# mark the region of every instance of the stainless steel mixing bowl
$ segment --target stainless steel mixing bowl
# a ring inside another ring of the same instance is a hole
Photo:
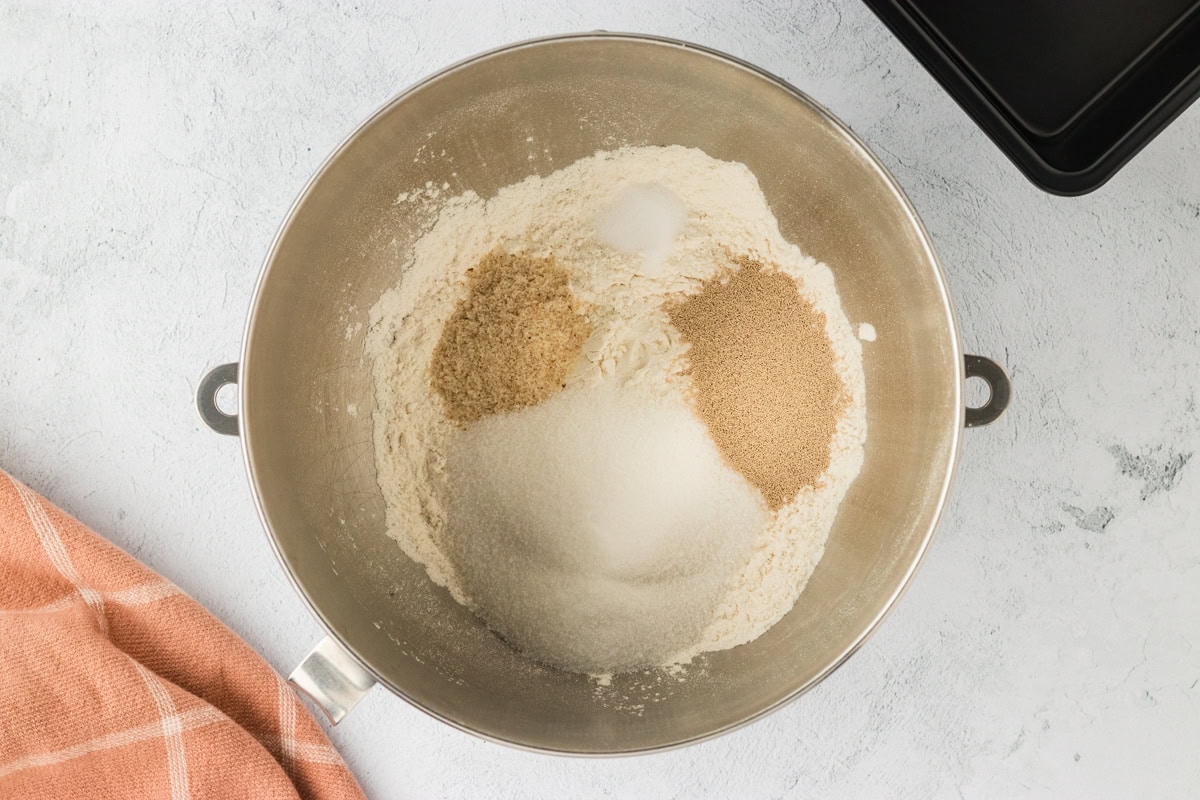
[[[984,358],[964,363],[951,303],[926,231],[892,177],[848,129],[796,89],[733,58],[680,42],[629,35],[587,34],[521,43],[456,65],[403,93],[357,130],[323,166],[292,208],[267,258],[249,316],[240,364],[214,369],[198,392],[201,412],[215,429],[239,434],[260,514],[282,563],[330,635],[292,677],[337,719],[375,680],[441,720],[478,735],[528,748],[576,754],[629,753],[666,748],[710,737],[762,716],[819,682],[858,648],[901,594],[929,544],[952,478],[963,425],[991,421],[1008,399],[1004,373]],[[546,668],[517,654],[430,581],[384,532],[384,502],[377,484],[372,439],[373,387],[362,347],[369,309],[382,292],[403,279],[397,265],[430,220],[395,203],[398,194],[432,187],[490,195],[498,188],[618,145],[696,146],[716,158],[744,162],[757,176],[787,238],[832,267],[849,320],[872,322],[880,338],[864,346],[869,428],[864,468],[841,507],[823,558],[791,613],[754,643],[704,656],[680,679],[653,674],[617,676],[603,693],[586,677]],[[993,398],[980,410],[964,410],[964,377],[972,371],[990,380]],[[222,415],[214,401],[217,387],[238,382],[240,416]]]

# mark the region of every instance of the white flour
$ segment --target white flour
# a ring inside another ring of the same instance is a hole
[[[684,347],[662,308],[665,298],[696,290],[735,255],[747,255],[776,266],[799,281],[802,293],[826,318],[826,328],[850,402],[833,438],[830,467],[819,487],[802,491],[793,503],[777,511],[753,545],[749,561],[726,586],[717,609],[697,644],[667,659],[667,663],[686,661],[698,652],[726,649],[755,639],[790,610],[820,558],[840,501],[861,468],[866,429],[860,343],[842,311],[831,271],[784,240],[753,174],[742,164],[715,160],[698,150],[680,147],[639,147],[599,153],[542,178],[535,176],[503,189],[487,202],[470,192],[444,202],[436,223],[415,245],[410,263],[399,265],[404,279],[373,306],[366,350],[373,359],[376,389],[375,446],[379,482],[386,501],[389,535],[461,604],[473,604],[443,545],[446,523],[446,448],[453,429],[429,380],[428,369],[444,324],[465,292],[464,273],[495,247],[555,258],[570,274],[572,291],[589,307],[594,332],[568,380],[568,388],[608,383],[672,403],[686,386]],[[654,269],[647,273],[645,256],[604,245],[595,235],[594,224],[630,187],[656,184],[676,195],[687,214],[668,254],[654,253]]]

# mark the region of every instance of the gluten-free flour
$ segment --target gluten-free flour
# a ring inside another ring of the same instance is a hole
[[[375,452],[389,535],[441,585],[518,649],[546,663],[579,672],[602,673],[686,662],[698,653],[725,649],[754,640],[789,612],[819,560],[842,498],[860,470],[867,426],[860,344],[841,307],[831,271],[784,240],[754,176],[745,166],[682,147],[638,147],[598,153],[544,177],[532,176],[485,200],[471,192],[442,201],[436,221],[397,268],[399,283],[373,306],[367,348],[376,382]]]

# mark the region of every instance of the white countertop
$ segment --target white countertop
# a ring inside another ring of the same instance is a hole
[[[327,153],[375,108],[407,85],[444,64],[512,40],[578,29],[638,30],[693,40],[759,64],[807,91],[853,127],[896,173],[931,232],[949,275],[967,350],[998,358],[1014,378],[1015,403],[1001,423],[966,435],[958,481],[943,526],[915,583],[877,635],[838,672],[802,699],[757,724],[712,742],[654,757],[583,761],[532,755],[479,741],[430,719],[378,688],[331,735],[371,797],[1179,797],[1200,795],[1200,458],[1200,165],[1200,104],[1184,114],[1101,190],[1076,200],[1052,197],[1031,186],[867,10],[857,2],[708,2],[702,12],[679,3],[515,0],[498,5],[409,1],[248,9],[241,3],[83,3],[67,13],[4,4],[0,20],[0,465],[183,587],[287,673],[321,632],[287,581],[258,525],[235,440],[213,434],[196,418],[192,393],[207,367],[237,358],[243,319],[261,258],[295,194]]]

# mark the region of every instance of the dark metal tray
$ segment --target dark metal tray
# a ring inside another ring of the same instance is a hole
[[[863,0],[1022,171],[1038,186],[1058,194],[1082,194],[1099,187],[1200,94],[1200,0]]]

